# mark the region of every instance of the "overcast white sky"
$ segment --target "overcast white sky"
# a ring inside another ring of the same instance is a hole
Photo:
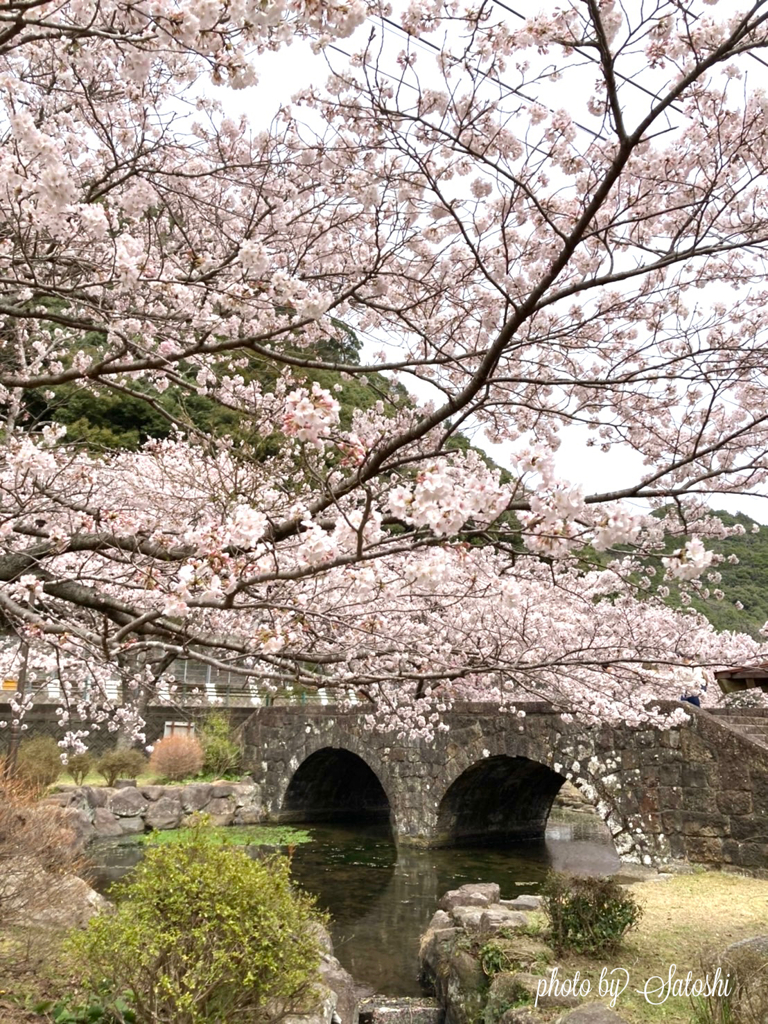
[[[216,90],[227,111],[234,116],[246,114],[256,130],[265,130],[281,105],[288,103],[296,92],[311,85],[322,86],[328,77],[328,65],[325,56],[313,54],[308,43],[297,41],[275,53],[266,53],[259,60],[260,82],[256,87],[238,92]],[[603,453],[597,448],[588,448],[586,444],[588,433],[586,429],[570,428],[563,434],[563,443],[557,458],[563,478],[582,485],[588,494],[635,484],[643,472],[642,458],[633,451],[616,447],[608,453]],[[768,499],[751,495],[724,495],[715,497],[711,502],[713,508],[736,512],[741,511],[763,524],[768,524]],[[509,466],[510,445],[491,445],[479,430],[473,437],[473,442],[488,452],[500,466]],[[370,24],[364,27],[351,39],[340,41],[339,47],[350,54],[361,47],[370,29]],[[346,59],[332,46],[327,55],[332,64],[342,67]],[[430,397],[428,385],[411,388],[417,398]],[[402,44],[395,34],[388,33],[390,43],[399,49]]]

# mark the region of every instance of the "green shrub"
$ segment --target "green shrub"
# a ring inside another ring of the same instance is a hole
[[[509,969],[510,963],[510,958],[506,951],[495,942],[487,942],[480,950],[479,957],[481,966],[484,973],[487,977],[492,977],[496,974]]]
[[[92,756],[87,752],[78,754],[74,754],[68,757],[66,770],[77,786],[81,785],[93,766],[94,762]]]
[[[42,736],[23,741],[18,749],[15,772],[16,776],[23,784],[35,789],[42,790],[56,782],[64,769],[61,760],[61,751],[55,739],[49,736]]]
[[[620,944],[626,932],[637,924],[642,914],[642,909],[631,894],[610,878],[577,878],[553,872],[549,874],[542,888],[543,907],[549,919],[551,931],[551,942],[558,955],[568,950],[595,956],[613,952]]]
[[[232,738],[230,724],[228,716],[221,712],[215,712],[208,716],[199,729],[199,738],[202,746],[204,759],[202,771],[220,776],[237,772],[241,769],[242,761],[242,751],[240,745]]]
[[[162,1024],[209,1024],[275,1020],[283,1014],[301,1010],[313,993],[321,955],[314,899],[291,888],[288,860],[281,858],[255,862],[243,850],[212,841],[204,826],[190,829],[183,842],[148,848],[144,860],[135,868],[129,880],[110,890],[119,899],[115,912],[92,918],[87,930],[71,935],[67,952],[88,993],[94,993],[107,1006],[116,1006],[119,997],[129,991],[137,1020]]]
[[[146,758],[139,750],[126,748],[113,750],[102,755],[95,764],[96,771],[104,778],[108,786],[113,787],[118,778],[126,778],[131,779],[139,777],[147,771],[148,763]]]

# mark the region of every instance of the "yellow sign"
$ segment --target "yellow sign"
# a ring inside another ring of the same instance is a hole
[[[7,691],[7,690],[14,691],[17,689],[18,681],[15,679],[4,679],[2,683],[2,690]]]

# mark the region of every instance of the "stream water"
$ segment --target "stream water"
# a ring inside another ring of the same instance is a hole
[[[480,847],[427,850],[396,848],[386,826],[321,824],[308,826],[314,842],[296,846],[293,856],[293,875],[299,885],[316,895],[321,906],[332,915],[331,931],[336,956],[361,985],[392,996],[419,995],[417,954],[419,939],[444,892],[467,882],[494,881],[500,885],[503,899],[523,893],[535,893],[548,868],[582,874],[605,874],[617,869],[619,863],[606,828],[596,817],[582,813],[553,812],[543,840],[513,843],[502,847]],[[91,849],[97,872],[96,887],[106,892],[112,882],[126,874],[141,859],[143,848],[133,836],[118,840],[102,841]]]

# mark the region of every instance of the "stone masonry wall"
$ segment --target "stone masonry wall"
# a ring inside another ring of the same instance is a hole
[[[196,812],[206,813],[213,825],[254,824],[263,819],[260,787],[253,783],[216,782],[208,784],[125,786],[118,788],[84,786],[63,787],[47,800],[70,810],[77,819],[82,839],[112,837],[143,832],[150,829],[164,830],[177,828]]]
[[[692,707],[688,725],[669,731],[603,726],[591,729],[567,722],[546,706],[531,704],[522,720],[498,713],[491,705],[458,706],[448,715],[449,731],[438,735],[433,743],[400,741],[392,734],[367,732],[361,715],[325,708],[284,707],[258,709],[243,728],[248,768],[261,788],[265,814],[279,819],[288,785],[299,766],[316,751],[330,747],[355,753],[375,772],[390,802],[392,830],[399,843],[435,844],[447,841],[438,826],[445,796],[462,773],[490,758],[528,759],[564,778],[570,778],[594,805],[611,830],[618,852],[627,859],[658,864],[678,861],[768,873],[768,752],[716,718]]]

